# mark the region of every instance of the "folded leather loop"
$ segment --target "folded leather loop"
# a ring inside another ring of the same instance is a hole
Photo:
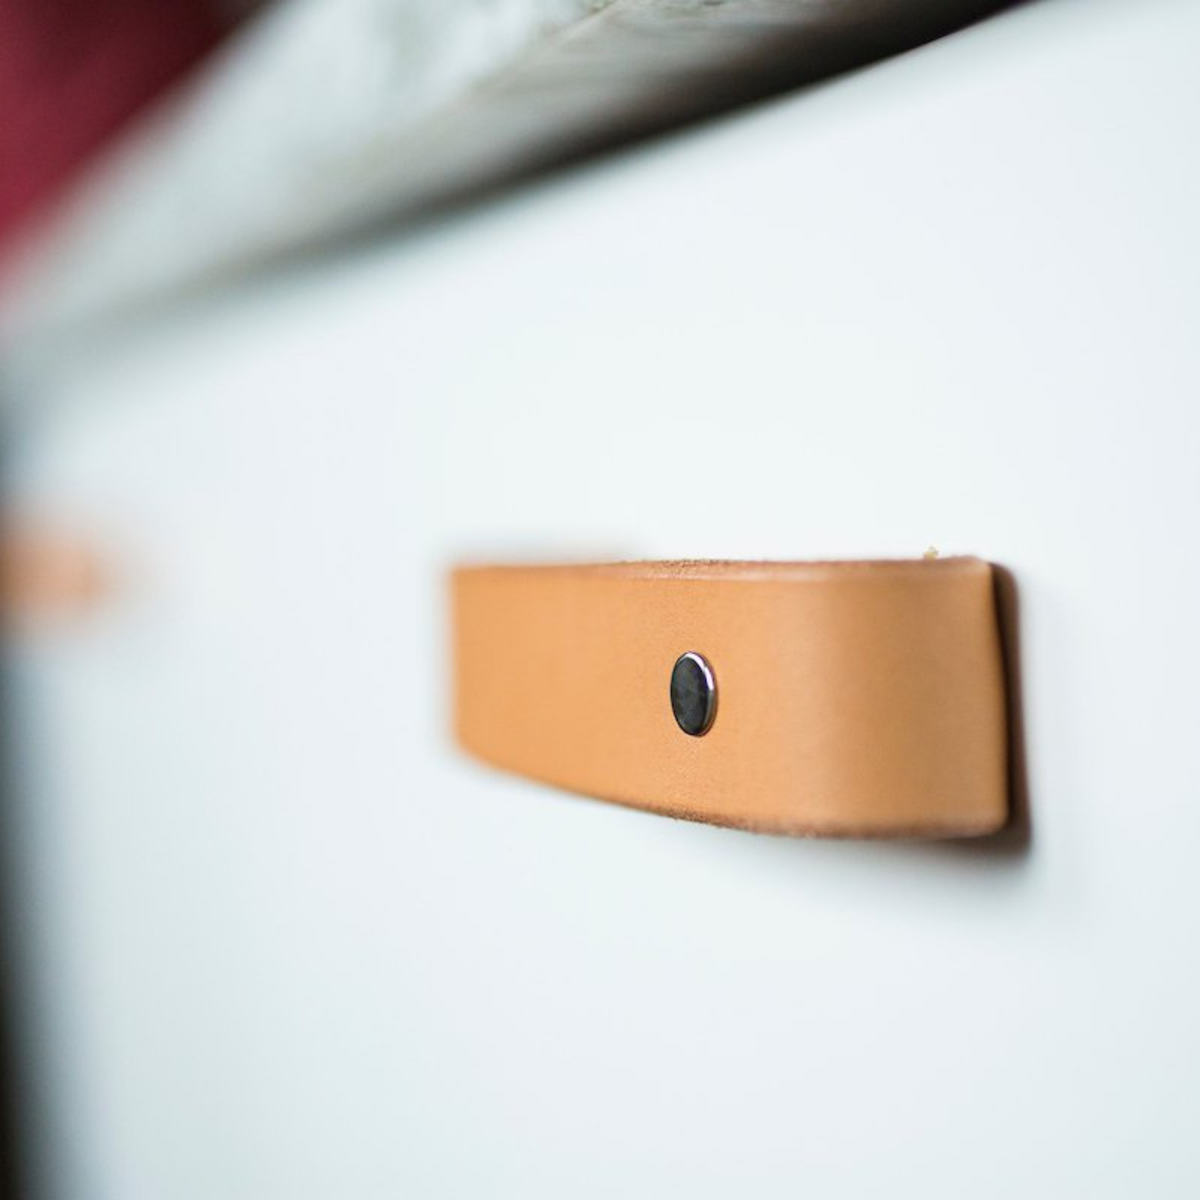
[[[466,566],[453,572],[456,731],[462,747],[489,763],[563,788],[677,817],[771,832],[844,836],[964,837],[993,833],[1008,817],[1005,677],[992,568],[977,558],[935,560],[811,563],[655,562],[581,566]],[[669,687],[673,664],[689,650],[711,663],[719,699],[711,730],[699,737],[684,734],[673,716]]]

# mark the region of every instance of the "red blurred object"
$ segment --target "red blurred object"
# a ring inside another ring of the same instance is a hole
[[[213,0],[0,0],[0,241],[4,241],[64,184],[69,175],[135,112],[215,44],[230,23]]]

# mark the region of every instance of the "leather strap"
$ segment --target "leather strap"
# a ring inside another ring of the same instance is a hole
[[[0,525],[0,624],[6,629],[24,628],[43,621],[74,616],[86,610],[100,598],[109,582],[100,561],[90,547],[78,538],[48,527],[34,524],[15,528],[7,521]]]
[[[997,832],[1008,817],[1005,675],[991,566],[973,557],[936,560],[823,563],[655,562],[584,566],[462,567],[453,573],[456,730],[462,747],[489,763],[563,788],[672,816],[777,833],[864,836],[963,837]],[[673,665],[688,651],[704,656],[716,680],[717,714],[704,736],[690,736],[677,724],[669,691]]]

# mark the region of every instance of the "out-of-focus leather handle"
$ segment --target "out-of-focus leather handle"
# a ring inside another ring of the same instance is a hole
[[[1009,817],[1005,677],[992,568],[978,559],[819,563],[658,562],[584,566],[462,567],[453,573],[456,732],[462,747],[489,763],[570,790],[678,817],[778,833],[887,837],[964,837],[994,833]],[[688,736],[675,716],[670,687],[676,661],[690,652],[703,657],[716,684],[715,718],[703,736]]]
[[[93,549],[79,538],[50,527],[34,524],[13,528],[9,521],[0,522],[0,624],[8,631],[76,615],[92,606],[105,590],[105,574]]]

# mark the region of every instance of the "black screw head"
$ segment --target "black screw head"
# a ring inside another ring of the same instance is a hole
[[[672,671],[670,683],[670,696],[672,709],[676,722],[684,733],[696,737],[703,736],[711,727],[716,716],[717,696],[715,676],[710,665],[704,657],[694,652],[687,652],[677,660]]]

